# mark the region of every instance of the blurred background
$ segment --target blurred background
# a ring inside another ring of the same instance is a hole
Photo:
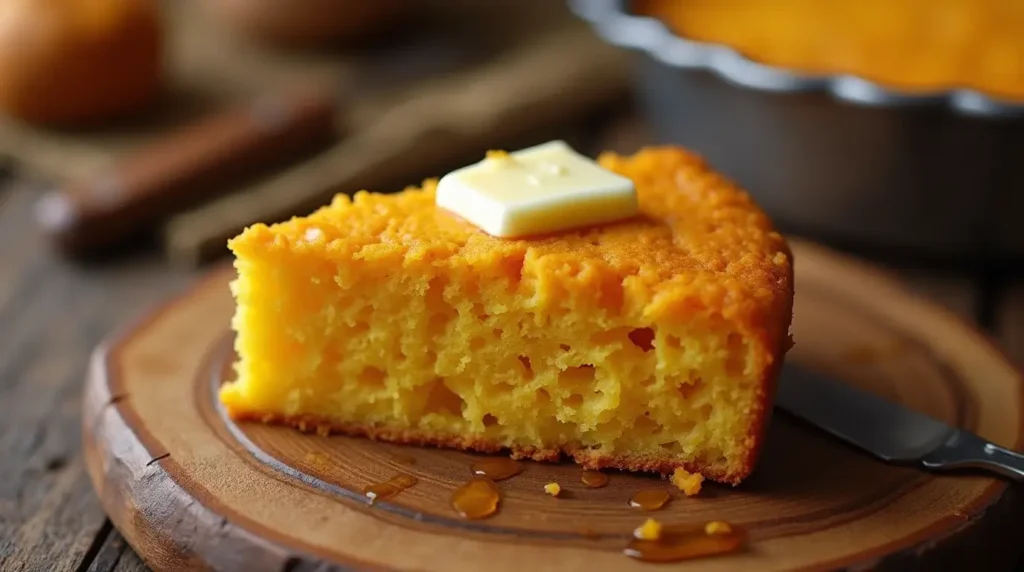
[[[805,0],[571,0],[567,2],[436,0],[233,0],[9,2],[0,8],[0,154],[11,177],[39,192],[32,216],[43,237],[73,259],[108,254],[145,238],[172,263],[193,267],[224,254],[223,241],[248,224],[304,214],[338,192],[397,190],[477,158],[485,148],[512,148],[562,136],[590,154],[607,149],[629,152],[644,144],[681,143],[697,151],[752,193],[784,229],[843,247],[922,264],[1013,267],[1024,255],[1024,232],[1016,223],[1024,207],[1024,5],[1011,0],[813,2]]]
[[[255,0],[1,0],[0,16],[0,459],[0,531],[36,521],[46,531],[20,544],[24,557],[81,558],[102,519],[83,472],[64,472],[77,456],[79,388],[88,355],[101,338],[226,258],[225,241],[247,225],[306,214],[339,192],[395,191],[480,158],[487,148],[512,149],[561,137],[586,154],[672,142],[690,147],[749,190],[784,230],[887,265],[918,289],[991,332],[1019,359],[1024,358],[1024,227],[1024,6],[1020,0]],[[60,505],[46,504],[55,489],[63,495]]]

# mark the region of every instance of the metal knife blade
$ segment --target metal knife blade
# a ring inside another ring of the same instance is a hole
[[[787,362],[782,368],[775,404],[783,410],[886,462],[912,464],[928,469],[941,470],[961,468],[985,469],[1024,483],[1024,455],[995,445],[968,431],[953,427],[943,422],[843,382]]]

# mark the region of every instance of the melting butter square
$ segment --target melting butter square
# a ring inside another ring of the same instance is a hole
[[[460,216],[492,236],[508,238],[556,232],[629,218],[639,212],[635,186],[632,180],[605,169],[592,160],[578,153],[563,141],[554,141],[511,153],[490,152],[484,160],[447,174],[438,182],[435,204]]]

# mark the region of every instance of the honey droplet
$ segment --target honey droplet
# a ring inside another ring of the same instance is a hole
[[[471,465],[471,470],[474,475],[486,477],[494,481],[498,481],[506,479],[519,474],[523,471],[523,466],[519,463],[507,457],[488,457],[479,459]]]
[[[706,524],[704,530],[706,534],[727,534],[733,532],[732,526],[723,521],[711,521]]]
[[[630,500],[630,506],[649,511],[653,511],[661,509],[671,500],[671,496],[667,491],[659,490],[642,490],[634,494]]]
[[[451,499],[451,505],[460,516],[472,520],[490,517],[497,512],[501,494],[500,490],[493,480],[478,476],[469,480],[454,492]]]
[[[584,470],[580,477],[580,482],[590,488],[601,488],[607,485],[609,480],[608,476],[600,471]]]
[[[626,556],[647,562],[666,563],[713,556],[739,551],[746,543],[746,535],[733,528],[728,532],[706,533],[703,527],[691,527],[682,528],[664,527],[659,540],[649,540],[633,539],[623,552]]]
[[[410,475],[404,474],[399,474],[387,481],[370,485],[364,489],[364,493],[370,500],[371,504],[376,501],[390,498],[395,496],[404,490],[417,484],[418,479]]]

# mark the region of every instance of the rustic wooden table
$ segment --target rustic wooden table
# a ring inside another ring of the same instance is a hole
[[[202,272],[171,269],[155,251],[142,248],[109,261],[85,265],[71,264],[54,255],[34,231],[30,215],[36,192],[11,181],[0,192],[0,571],[123,571],[148,569],[104,516],[84,468],[81,452],[80,403],[83,374],[91,351],[99,340],[157,302],[188,286]],[[912,287],[989,331],[1016,361],[1024,361],[1024,281],[1005,274],[903,269],[898,271]],[[638,143],[638,132],[629,120],[606,126],[594,145],[626,149]]]

